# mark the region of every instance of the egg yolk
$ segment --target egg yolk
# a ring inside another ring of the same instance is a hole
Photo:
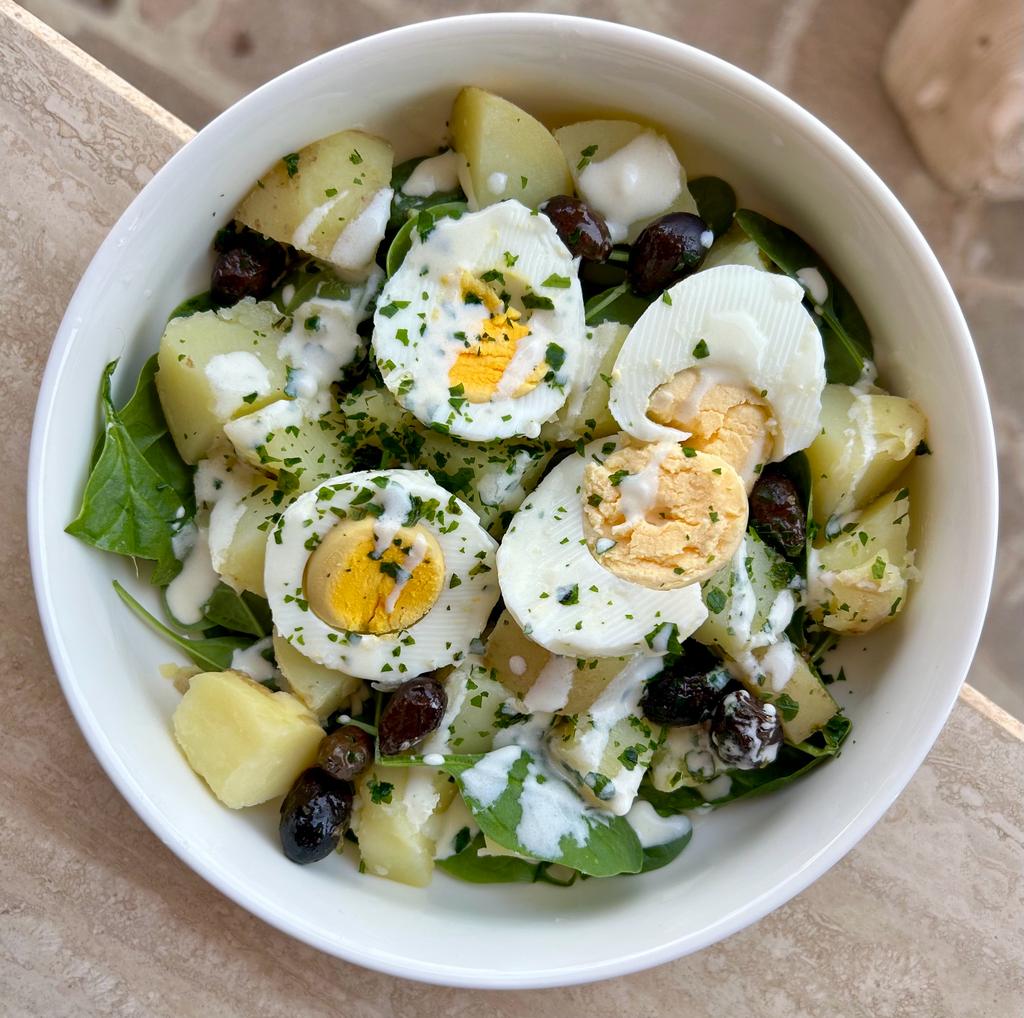
[[[685,444],[695,449],[719,456],[731,465],[742,477],[749,492],[756,478],[759,466],[769,461],[773,445],[774,431],[771,407],[749,387],[719,382],[709,385],[702,379],[700,369],[691,368],[680,372],[655,390],[650,399],[647,416],[658,423],[692,433]]]
[[[328,532],[310,556],[305,570],[304,589],[311,610],[330,626],[351,632],[377,634],[394,632],[411,626],[427,613],[439,597],[444,581],[445,568],[443,554],[434,535],[424,527],[401,527],[378,558],[373,518],[358,520],[342,520]]]
[[[582,490],[585,539],[596,561],[623,579],[653,589],[672,589],[705,580],[716,573],[733,556],[743,538],[747,524],[748,506],[744,485],[736,470],[720,457],[670,442],[627,446],[612,453],[603,463],[587,463]]]
[[[449,387],[462,386],[462,394],[471,403],[489,402],[495,395],[503,377],[514,357],[520,341],[531,333],[529,327],[521,321],[521,313],[513,307],[505,308],[502,301],[490,286],[470,273],[463,272],[460,282],[462,300],[472,294],[489,314],[481,321],[479,334],[457,357],[449,372]],[[544,365],[539,363],[509,396],[519,397],[532,390],[544,375]]]

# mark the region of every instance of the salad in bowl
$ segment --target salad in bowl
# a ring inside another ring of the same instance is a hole
[[[117,583],[124,604],[181,650],[184,660],[162,669],[182,694],[170,722],[185,761],[227,809],[243,809],[279,799],[281,851],[300,865],[343,851],[365,874],[423,887],[437,868],[466,882],[554,882],[640,873],[671,864],[692,838],[691,816],[787,785],[840,752],[852,726],[834,698],[827,656],[839,639],[898,621],[917,575],[909,539],[911,493],[899,475],[927,446],[923,411],[878,384],[869,330],[850,294],[814,250],[789,228],[738,204],[732,186],[716,176],[687,180],[684,158],[655,124],[625,119],[572,121],[553,130],[502,97],[469,85],[454,98],[445,148],[394,165],[392,140],[345,128],[263,167],[226,228],[215,234],[210,288],[177,304],[126,405],[113,403],[111,362],[100,381],[103,427],[72,534],[101,549],[147,561],[164,610],[158,619]]]

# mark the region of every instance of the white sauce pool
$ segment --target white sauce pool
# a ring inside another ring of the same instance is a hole
[[[390,212],[394,191],[389,187],[379,189],[370,202],[357,217],[344,228],[333,246],[329,260],[339,270],[365,276],[383,239]]]
[[[564,707],[567,703],[571,692],[575,665],[574,659],[557,655],[552,655],[523,699],[524,704],[530,713],[542,712],[553,713]],[[525,660],[523,666],[525,672]]]
[[[678,445],[674,442],[661,442],[655,446],[646,465],[637,473],[626,476],[619,484],[620,504],[625,519],[623,523],[613,526],[612,533],[622,533],[631,531],[658,504],[660,469],[664,460]]]
[[[231,661],[231,669],[243,672],[250,676],[254,681],[261,682],[279,678],[279,673],[272,663],[263,654],[272,648],[272,637],[267,637],[256,642],[247,648],[234,651]]]
[[[806,267],[797,270],[796,275],[797,279],[806,289],[814,304],[820,308],[827,302],[829,293],[827,283],[819,270],[815,267]]]
[[[222,420],[227,419],[244,404],[245,397],[264,397],[271,391],[271,381],[269,371],[255,354],[246,350],[216,355],[210,359],[205,368],[205,374],[214,398],[214,412]]]
[[[438,155],[421,161],[414,169],[401,189],[404,194],[414,197],[428,197],[436,193],[454,190],[458,185],[458,176],[459,158],[454,151],[450,150]]]
[[[220,579],[212,564],[207,529],[201,526],[195,533],[193,544],[183,562],[182,569],[166,588],[166,602],[171,615],[183,625],[194,625],[203,619],[204,607],[216,588]]]
[[[642,800],[636,800],[625,818],[636,834],[643,848],[652,848],[679,840],[692,831],[692,823],[688,817],[684,815],[661,817],[649,802]]]
[[[488,177],[487,182],[487,186],[492,195],[497,196],[504,194],[507,188],[508,178],[505,173],[497,172],[492,172]]]

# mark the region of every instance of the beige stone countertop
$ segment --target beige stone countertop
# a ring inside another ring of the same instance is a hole
[[[528,992],[455,991],[423,986],[358,969],[292,941],[235,906],[195,875],[147,830],[107,780],[75,727],[49,662],[34,606],[25,539],[25,476],[33,408],[50,343],[78,278],[114,220],[149,177],[192,134],[188,128],[7,0],[0,0],[0,397],[0,448],[10,469],[1,497],[6,539],[2,544],[0,773],[0,1014],[14,1016],[293,1016],[492,1015],[503,1018],[685,1014],[689,1018],[730,1015],[845,1016],[1012,1016],[1024,1014],[1024,727],[967,686],[926,763],[882,821],[845,859],[801,895],[751,928],[710,949],[648,972],[588,987]]]

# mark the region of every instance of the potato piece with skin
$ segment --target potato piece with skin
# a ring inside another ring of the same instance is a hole
[[[455,786],[444,773],[424,768],[401,768],[374,766],[356,781],[358,805],[353,815],[352,829],[358,838],[360,853],[365,872],[416,887],[426,887],[433,875],[435,844],[430,832],[432,817],[448,808],[455,794]]]
[[[300,773],[313,764],[324,733],[313,714],[296,698],[285,692],[274,693],[237,671],[199,673],[191,678],[188,689],[175,711],[172,720],[175,737],[192,769],[204,779],[218,799],[232,809],[258,804],[286,793]]]
[[[848,386],[829,384],[823,391],[819,434],[806,452],[811,469],[812,501],[815,520],[822,526],[832,517],[865,506],[892,485],[912,459],[915,450],[925,434],[927,421],[919,408],[910,400],[881,392],[859,393]]]
[[[862,512],[839,518],[839,536],[808,553],[808,611],[826,627],[840,633],[865,633],[889,621],[906,605],[908,581],[917,577],[913,563],[914,553],[906,547],[909,528],[909,493],[903,489],[883,495]]]
[[[286,369],[276,354],[282,333],[276,324],[282,319],[276,306],[268,302],[257,303],[250,298],[231,308],[203,312],[170,320],[161,339],[155,382],[168,427],[180,455],[187,463],[195,463],[206,455],[220,435],[225,422],[237,414],[250,412],[285,395]]]
[[[548,198],[558,194],[572,194],[572,181],[567,163],[556,141],[545,126],[511,102],[482,89],[470,86],[462,89],[453,103],[450,123],[454,150],[466,161],[458,176],[472,208],[480,208],[507,199],[514,199],[534,209]]]
[[[393,163],[393,150],[388,142],[360,131],[343,131],[314,142],[274,163],[239,205],[234,218],[264,235],[331,262],[340,237],[351,223],[368,207],[380,190],[389,187]]]
[[[273,636],[273,647],[278,666],[288,686],[289,691],[323,722],[348,703],[354,693],[358,692],[363,684],[362,680],[325,667],[309,659],[275,632]]]

